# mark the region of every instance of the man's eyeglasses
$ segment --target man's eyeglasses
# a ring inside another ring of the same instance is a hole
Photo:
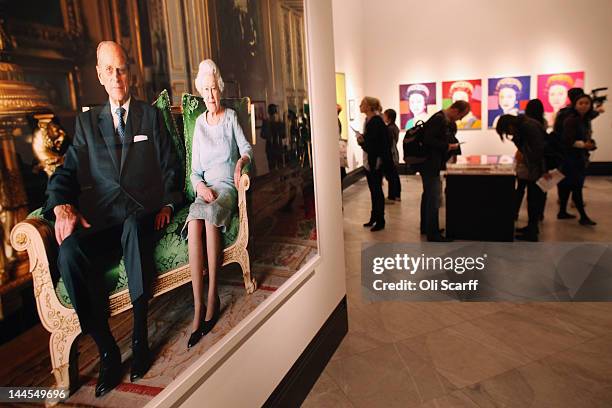
[[[127,65],[126,65],[118,67],[107,66],[101,71],[107,76],[112,76],[116,73],[117,73],[121,76],[123,76],[127,74],[129,69]]]

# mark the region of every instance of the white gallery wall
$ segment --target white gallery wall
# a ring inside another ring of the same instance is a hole
[[[365,60],[363,42],[363,33],[364,10],[360,0],[332,0],[335,65],[336,72],[345,73],[346,85],[347,106],[348,108],[348,100],[355,100],[356,110],[355,120],[349,122],[349,126],[361,130],[363,119],[358,109],[359,103],[365,92]],[[347,149],[347,157],[350,171],[362,165],[362,151],[357,143],[353,132],[349,130],[349,137]],[[347,120],[350,115],[347,111]]]
[[[512,2],[484,0],[466,0],[462,1],[438,0],[427,2],[411,0],[352,1],[334,0],[334,27],[337,71],[345,70],[347,77],[364,78],[362,95],[379,96],[384,108],[392,108],[399,112],[399,85],[417,82],[438,82],[437,101],[441,107],[441,81],[464,79],[483,79],[483,96],[488,94],[487,79],[492,77],[532,75],[531,97],[536,98],[538,74],[585,71],[586,90],[612,85],[612,0],[586,0],[579,2],[568,0],[516,0]],[[493,129],[459,131],[458,139],[467,142],[462,146],[463,154],[512,154],[515,150],[511,142],[502,143]],[[612,104],[608,103],[608,112],[593,122],[594,136],[600,146],[592,157],[592,161],[612,161]],[[362,57],[363,68],[354,68],[344,50],[357,49]],[[486,128],[487,106],[486,101],[483,105],[482,122]]]

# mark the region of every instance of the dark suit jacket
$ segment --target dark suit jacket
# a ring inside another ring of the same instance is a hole
[[[66,154],[64,163],[50,178],[47,189],[48,200],[43,210],[46,216],[53,217],[53,207],[62,204],[74,204],[94,227],[103,223],[121,223],[130,215],[156,212],[166,204],[178,205],[182,196],[179,186],[181,168],[159,111],[154,107],[131,98],[127,120],[125,142],[123,147],[115,131],[109,103],[82,113],[77,117],[73,142]],[[141,141],[133,142],[136,135]]]
[[[424,137],[423,142],[428,151],[428,157],[420,166],[419,171],[425,175],[439,175],[440,171],[446,168],[445,164],[448,159],[448,147],[456,131],[456,126],[448,121],[442,110],[435,114],[426,122],[424,130]]]
[[[381,158],[383,167],[387,166],[393,163],[388,130],[381,116],[375,115],[366,124],[363,136],[364,140],[362,147],[366,152],[368,156],[368,163],[371,170],[376,169],[376,163],[378,158]]]

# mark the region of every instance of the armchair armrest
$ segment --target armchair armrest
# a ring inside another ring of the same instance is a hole
[[[246,205],[246,191],[249,189],[250,185],[250,178],[248,174],[248,172],[243,169],[242,172],[239,183],[238,190],[238,204],[245,203]]]
[[[52,252],[57,246],[54,232],[54,228],[51,222],[41,217],[34,217],[25,219],[16,225],[11,232],[11,243],[14,249],[18,251],[28,251],[28,255],[30,260],[30,265],[29,269],[31,273],[36,265],[36,261],[40,260],[42,256],[46,261],[48,252]]]
[[[36,217],[26,219],[15,226],[11,232],[11,245],[18,251],[27,251],[29,262],[29,270],[32,275],[34,294],[40,319],[44,327],[51,332],[57,331],[59,327],[66,328],[73,334],[81,331],[75,314],[73,319],[61,319],[62,311],[67,310],[60,302],[56,295],[50,267],[50,258],[54,261],[57,248],[54,231],[50,222],[42,218]]]
[[[57,247],[54,231],[51,223],[40,217],[33,217],[18,223],[11,232],[11,244],[18,251],[26,250],[29,258],[29,270],[32,275],[33,287],[38,314],[44,328],[51,333],[49,340],[52,371],[55,377],[57,387],[70,389],[72,392],[77,383],[78,371],[78,366],[75,362],[78,348],[74,347],[75,340],[82,331],[75,311],[62,305],[57,297],[52,279],[49,258],[49,254],[55,254]]]

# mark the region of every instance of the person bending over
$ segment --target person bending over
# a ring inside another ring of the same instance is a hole
[[[543,208],[545,197],[544,192],[535,182],[547,172],[545,156],[547,133],[539,122],[524,115],[502,115],[498,121],[496,130],[501,140],[510,139],[515,144],[521,155],[526,169],[524,177],[526,183],[528,210],[528,226],[518,230],[522,233],[517,235],[515,239],[534,242],[538,241],[539,223]]]

